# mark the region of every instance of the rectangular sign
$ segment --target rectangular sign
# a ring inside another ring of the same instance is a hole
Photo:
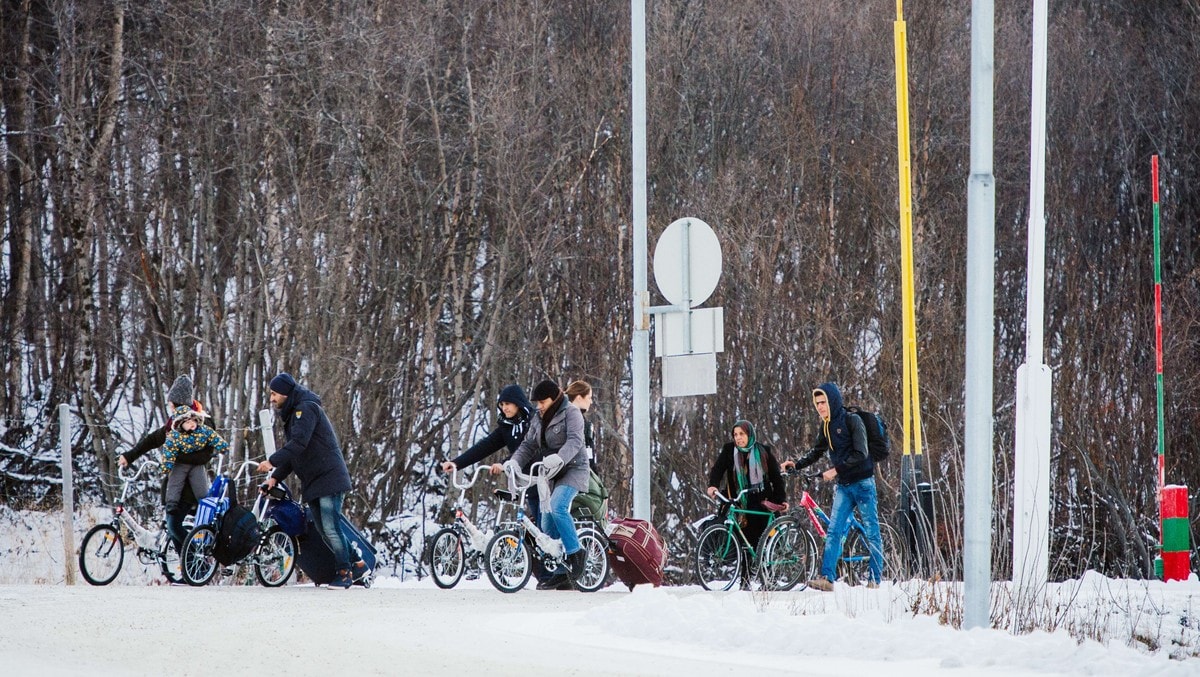
[[[669,312],[655,315],[655,356],[659,357],[707,353],[723,352],[723,307],[697,308],[687,312]]]
[[[717,393],[716,364],[716,353],[698,353],[696,354],[664,357],[662,361],[662,385],[664,397],[678,397]]]

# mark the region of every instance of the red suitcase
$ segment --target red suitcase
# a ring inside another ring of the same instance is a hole
[[[629,518],[614,518],[610,525],[608,557],[612,569],[617,576],[631,591],[635,585],[649,583],[656,587],[662,583],[667,556],[667,550],[664,541],[652,524],[646,521]]]

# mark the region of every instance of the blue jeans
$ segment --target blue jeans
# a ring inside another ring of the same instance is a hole
[[[882,577],[883,562],[882,547],[878,518],[876,486],[874,476],[848,485],[836,484],[832,510],[832,514],[822,559],[821,574],[831,582],[836,580],[836,569],[849,528],[849,521],[856,505],[866,534],[869,552],[869,568],[871,581],[878,583]]]
[[[540,499],[537,491],[534,489],[526,492],[527,505],[526,506],[526,513],[531,519],[536,520],[540,524],[541,520],[540,505]],[[533,577],[540,583],[546,581],[551,577],[552,573],[546,570],[540,559],[535,557],[533,560]]]
[[[578,490],[562,483],[554,488],[551,494],[549,504],[550,511],[541,514],[541,530],[553,538],[561,539],[564,547],[564,553],[568,555],[578,551],[581,547],[578,538],[573,519],[570,513],[570,507],[574,497],[578,494]]]
[[[308,502],[310,512],[322,539],[333,554],[336,570],[350,569],[350,550],[349,545],[350,539],[347,534],[343,531],[341,518],[344,493],[338,493]]]

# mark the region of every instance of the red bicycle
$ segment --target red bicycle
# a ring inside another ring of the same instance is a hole
[[[816,574],[827,537],[830,518],[807,490],[803,490],[798,505],[772,524],[763,541],[763,566],[772,578],[787,589],[794,586],[801,575],[807,581]],[[849,528],[837,567],[837,578],[853,585],[870,581],[869,568],[870,553],[864,525],[857,514],[851,514]],[[881,521],[879,525],[884,557],[884,577],[891,578],[888,574],[896,572],[901,557],[896,548],[902,541],[891,526]],[[800,476],[810,480],[820,473],[807,474],[791,471],[784,476]]]

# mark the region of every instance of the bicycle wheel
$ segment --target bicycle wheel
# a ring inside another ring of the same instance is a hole
[[[838,579],[843,580],[849,585],[865,584],[870,581],[870,554],[865,532],[853,525],[846,537],[841,558],[838,563]],[[891,550],[895,531],[888,525],[880,522],[880,531],[882,547],[882,554],[884,558],[882,578],[887,579],[894,578],[888,555]]]
[[[490,581],[497,590],[507,593],[512,593],[520,590],[527,584],[532,572],[532,555],[517,530],[502,530],[491,539],[485,552],[485,570]]]
[[[586,554],[584,573],[572,582],[575,588],[582,592],[594,592],[602,587],[607,579],[610,567],[607,555],[607,539],[596,529],[588,527],[578,530],[578,537],[582,549]]]
[[[843,546],[842,555],[837,564],[837,580],[852,586],[869,581],[869,550],[864,534],[858,528],[851,528],[847,535]]]
[[[430,562],[431,572],[436,585],[442,589],[449,589],[455,587],[462,578],[465,568],[465,561],[463,540],[458,531],[450,527],[446,527],[439,530],[434,536],[430,549]]]
[[[759,549],[759,572],[764,589],[778,591],[790,590],[800,582],[809,580],[813,574],[815,562],[815,545],[808,531],[795,518],[785,517],[775,521],[762,537]]]
[[[256,578],[264,587],[280,587],[288,581],[294,570],[296,561],[297,545],[295,538],[288,534],[277,525],[270,528],[254,550],[253,559]]]
[[[883,576],[885,580],[897,581],[908,580],[911,576],[911,557],[908,553],[907,542],[894,527],[887,523],[881,521],[880,529],[884,560],[883,565]]]
[[[194,586],[202,586],[207,584],[217,572],[218,566],[214,553],[216,541],[216,531],[210,526],[201,526],[193,529],[185,539],[183,550],[181,554],[182,572],[187,583]]]
[[[185,582],[182,570],[182,559],[172,540],[168,537],[163,539],[162,548],[158,554],[158,559],[163,575],[167,578],[170,583],[181,583]]]
[[[123,564],[124,546],[118,530],[112,524],[99,524],[92,528],[84,537],[79,553],[79,565],[82,575],[90,584],[100,586],[107,585],[117,576]]]
[[[732,529],[724,524],[716,524],[709,527],[702,532],[697,542],[695,557],[695,573],[702,587],[707,590],[728,590],[739,582],[744,565],[742,549]]]

